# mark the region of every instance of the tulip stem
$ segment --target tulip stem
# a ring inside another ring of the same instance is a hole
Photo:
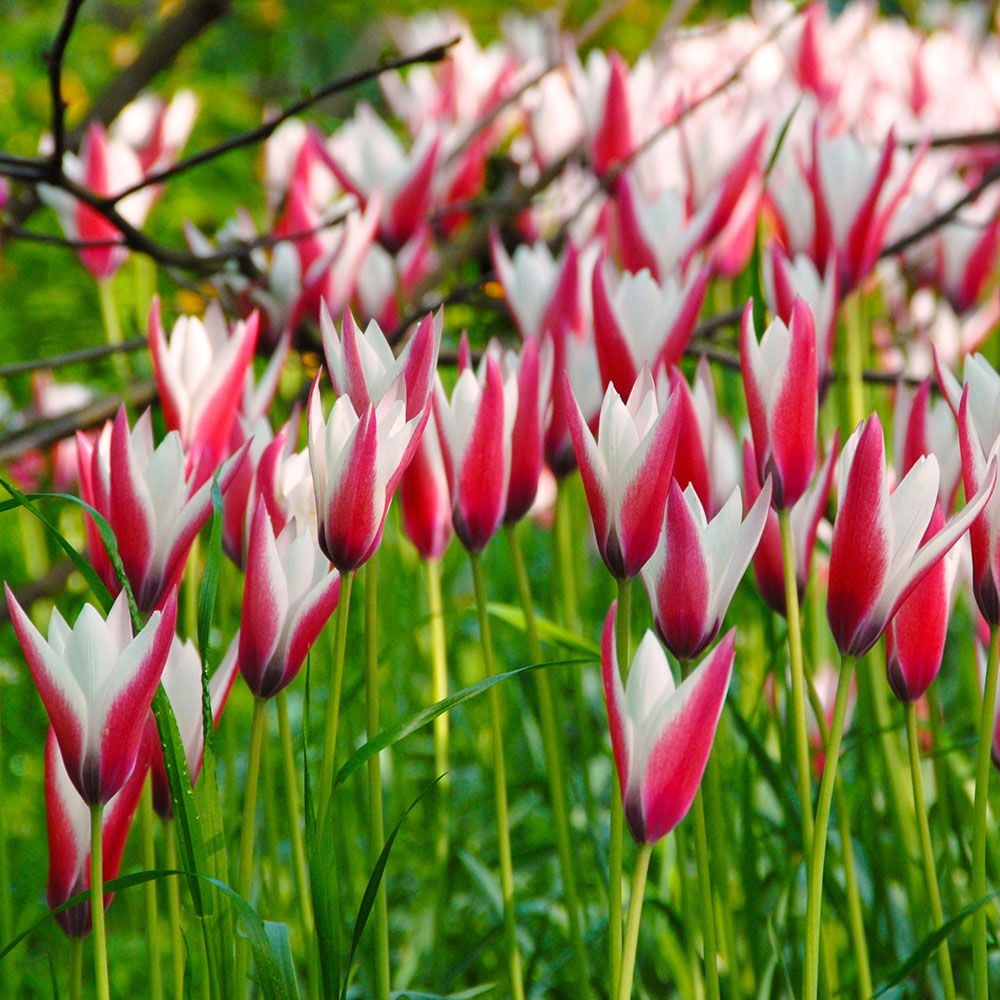
[[[252,883],[255,826],[263,747],[266,729],[266,700],[255,697],[252,721],[241,834],[237,894],[249,903]],[[235,983],[239,989],[246,979],[248,956],[247,951],[248,943],[246,938],[238,937],[237,944]]]
[[[380,711],[378,665],[377,605],[378,556],[377,551],[367,563],[365,569],[365,613],[364,617],[366,724],[367,740],[375,739],[380,730]],[[389,933],[386,882],[384,876],[377,889],[374,905],[375,961],[375,993],[379,1000],[388,1000],[390,993],[390,966]],[[381,759],[378,753],[368,759],[368,821],[372,862],[376,862],[385,841],[382,793]]]
[[[622,888],[624,820],[620,783],[616,768],[612,768],[612,783],[609,813],[609,873],[608,896],[609,959],[610,996],[618,996],[618,979],[622,965]],[[629,577],[617,580],[617,607],[615,625],[616,654],[623,681],[627,678],[630,662],[631,584]]]
[[[10,876],[10,862],[8,840],[7,810],[0,807],[0,886],[6,887],[0,894],[0,937],[5,943],[13,937],[12,893],[8,890],[12,883]],[[11,996],[17,995],[19,984],[16,979],[17,973],[13,962],[5,962],[0,965],[0,990],[4,995]],[[0,698],[0,802],[8,802],[5,786],[6,764],[3,751],[2,698]],[[22,507],[17,513],[28,517],[28,511]]]
[[[286,689],[282,689],[276,696],[278,723],[283,765],[283,776],[288,812],[293,863],[300,916],[300,922],[304,946],[308,948],[314,925],[308,869],[300,821],[299,772],[297,768],[290,724]]]
[[[555,540],[555,559],[560,585],[560,598],[563,624],[573,631],[578,627],[578,611],[575,573],[573,568],[572,499],[569,492],[569,482],[564,480],[558,485],[556,501],[556,514],[554,530]]]
[[[818,988],[822,891],[828,825],[838,767],[853,661],[852,657],[842,654],[832,721],[825,747],[825,760],[813,834],[807,883],[807,901],[804,982],[803,993],[804,1000],[815,1000]]]
[[[998,682],[998,662],[1000,658],[1000,626],[993,624],[991,628],[991,635],[982,702],[976,768],[973,828],[972,902],[978,903],[987,895],[986,862],[987,821],[991,747]],[[975,1000],[987,1000],[989,993],[987,943],[988,916],[986,906],[982,905],[975,911],[973,927],[973,964]]]
[[[694,832],[697,872],[702,914],[702,927],[707,1000],[720,1000],[720,987],[718,971],[718,954],[709,849],[704,798],[700,787],[693,802]],[[693,665],[687,660],[680,662],[681,678],[687,678]]]
[[[114,298],[113,279],[109,277],[97,281],[100,311],[106,339],[109,345],[117,347],[123,343],[123,335],[120,319]],[[130,371],[127,353],[117,352],[112,355],[112,364],[119,379],[123,385],[127,384],[130,376]]]
[[[149,881],[144,885],[146,949],[149,966],[149,992],[150,1000],[163,1000],[163,982],[160,958],[157,894],[155,881]],[[150,776],[145,785],[140,802],[140,821],[142,845],[142,865],[147,871],[155,869],[156,865],[154,834],[154,814],[152,798],[152,777]]]
[[[185,952],[181,921],[180,884],[179,877],[167,878],[168,911],[170,926],[174,994],[177,1000],[183,1000],[185,980]],[[167,869],[176,871],[178,867],[177,844],[173,819],[165,823],[165,860]]]
[[[107,959],[103,881],[103,803],[90,806],[91,826],[90,846],[91,850],[91,874],[90,897],[92,920],[92,934],[96,984],[96,994],[99,1000],[110,1000],[110,992]]]
[[[935,930],[943,925],[944,919],[930,834],[920,760],[915,704],[908,702],[904,705],[905,711],[909,752],[909,759],[914,801],[925,879],[933,924]],[[955,988],[948,942],[945,937],[937,950],[939,969],[946,1000],[955,1000]]]
[[[801,819],[804,856],[809,857],[813,836],[813,823],[809,752],[805,700],[805,675],[797,576],[790,513],[788,509],[780,509],[778,513],[783,563],[792,696],[793,719],[798,787],[801,806]]]
[[[320,775],[318,820],[317,829],[322,837],[325,826],[326,817],[332,798],[335,773],[336,747],[345,661],[348,619],[354,572],[350,571],[341,574],[341,587],[335,622],[334,657],[326,713],[323,751]]]
[[[502,707],[498,689],[495,685],[487,691],[490,713],[499,853],[501,890],[503,902],[503,916],[510,977],[511,994],[515,1000],[525,1000],[521,957],[517,941],[513,870],[509,828],[502,718]],[[495,675],[495,668],[483,572],[478,554],[470,553],[485,670],[487,677]]]
[[[616,995],[619,1000],[630,1000],[632,992],[641,914],[648,871],[653,844],[641,844],[638,849],[630,899],[618,991]]]
[[[539,704],[539,713],[553,815],[555,836],[566,906],[577,996],[583,998],[590,996],[586,951],[580,923],[580,906],[577,891],[564,771],[565,765],[561,751],[556,709],[548,674],[544,669],[533,672]],[[532,662],[539,663],[542,659],[542,650],[537,628],[529,578],[519,533],[515,525],[508,525],[505,530],[510,549],[513,568],[524,616],[528,652]]]
[[[69,1000],[83,1000],[83,939],[78,937],[70,938],[70,962],[68,974],[68,992]]]

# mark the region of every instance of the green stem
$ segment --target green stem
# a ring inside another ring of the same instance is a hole
[[[565,764],[561,750],[555,703],[548,674],[544,669],[534,672],[550,796],[552,805],[555,837],[566,904],[577,997],[584,998],[590,995],[586,951],[580,921],[580,906],[577,888],[564,775]],[[528,651],[532,662],[539,663],[542,659],[542,650],[536,623],[530,583],[519,533],[515,525],[508,525],[505,529],[518,591],[524,615]]]
[[[834,785],[835,806],[842,848],[850,937],[857,964],[859,993],[864,997],[870,997],[873,991],[867,938],[865,932],[861,900],[856,877],[849,809],[841,776],[838,772]],[[812,683],[807,680],[807,692],[820,735],[821,741],[825,745],[828,739],[828,731],[823,707]]]
[[[69,939],[70,949],[70,961],[68,975],[68,992],[69,1000],[83,1000],[83,938],[76,937]]]
[[[185,952],[181,921],[180,884],[179,876],[167,879],[168,911],[170,927],[174,996],[179,1000],[184,999],[185,971]],[[173,819],[165,823],[165,858],[167,870],[178,870],[178,857],[176,836]]]
[[[718,954],[711,870],[709,856],[707,827],[703,794],[700,788],[693,801],[694,836],[703,939],[706,992],[708,1000],[720,1000],[720,991],[718,968]],[[681,678],[686,678],[691,670],[692,664],[688,661],[680,661]]]
[[[619,986],[616,995],[619,1000],[631,1000],[640,923],[646,882],[653,844],[641,844],[638,850],[629,906],[621,970],[619,977]]]
[[[149,966],[149,995],[152,1000],[163,1000],[163,982],[160,955],[160,943],[156,883],[151,881],[144,884],[146,949]],[[152,777],[145,784],[140,803],[140,821],[142,845],[142,866],[148,871],[156,868],[154,833],[154,814],[152,798]]]
[[[609,962],[610,996],[618,995],[618,980],[622,964],[622,891],[624,820],[621,789],[617,771],[613,767],[609,823],[609,881],[608,892]],[[627,677],[630,665],[631,584],[629,577],[617,580],[617,606],[615,628],[616,653],[623,680]]]
[[[863,372],[864,361],[862,296],[860,291],[856,291],[844,304],[844,313],[846,324],[845,360],[847,372],[848,416],[851,430],[864,419],[866,412]]]
[[[573,566],[573,547],[572,500],[569,491],[569,482],[564,479],[559,484],[557,493],[555,527],[554,525],[556,545],[555,553],[557,572],[560,583],[560,593],[563,625],[574,631],[578,626],[579,620],[576,585],[576,577]]]
[[[825,749],[825,761],[816,814],[807,883],[807,907],[803,999],[815,1000],[818,988],[822,891],[828,824],[837,772],[853,662],[853,658],[842,655],[832,723]]]
[[[805,675],[798,588],[790,513],[786,508],[777,512],[781,536],[791,677],[793,720],[798,788],[801,805],[803,852],[808,858],[813,836],[813,825],[809,751],[805,702]]]
[[[326,815],[332,799],[335,774],[336,749],[345,661],[348,619],[354,572],[347,572],[341,575],[341,587],[335,623],[334,656],[326,714],[319,791],[318,829],[321,835],[325,828]]]
[[[525,1000],[521,957],[517,941],[512,855],[510,841],[501,701],[497,685],[488,690],[494,770],[494,777],[503,915],[510,979],[511,994],[515,1000]],[[485,670],[487,676],[493,676],[495,672],[492,643],[483,573],[478,553],[470,553]]]
[[[7,810],[0,807],[0,886],[6,887],[0,893],[0,938],[5,942],[11,940],[13,933],[12,892],[8,839]],[[0,988],[4,995],[13,996],[18,995],[17,971],[13,962],[0,963]],[[2,699],[0,699],[0,803],[10,801],[6,796],[6,762],[3,751]],[[25,514],[29,513],[22,508],[18,513]]]
[[[299,790],[300,775],[297,768],[288,709],[287,690],[282,690],[276,697],[279,733],[282,755],[284,789],[286,797],[297,898],[303,942],[306,948],[312,936],[314,924],[308,869],[300,819],[301,813]]]
[[[123,334],[117,308],[114,300],[113,279],[109,278],[97,281],[101,317],[107,343],[113,346],[120,346],[123,342]],[[128,381],[130,376],[128,360],[124,354],[118,352],[112,355],[112,363],[118,377],[124,386]]]
[[[95,969],[96,989],[98,1000],[110,1000],[110,991],[107,961],[103,881],[103,803],[90,806],[91,826],[91,874],[90,897],[92,920],[92,934]]]
[[[377,552],[368,562],[365,569],[365,667],[366,731],[368,740],[375,738],[380,730],[380,712],[378,666],[377,601],[378,557]],[[390,993],[389,933],[386,882],[384,876],[379,885],[374,902],[375,964],[376,996],[381,1000],[388,1000]],[[379,753],[368,760],[368,822],[372,863],[377,860],[385,840],[383,811],[381,761]]]
[[[982,704],[977,755],[973,826],[972,902],[978,902],[984,898],[987,890],[986,863],[987,820],[991,749],[998,680],[998,661],[1000,657],[1000,627],[992,625]],[[986,906],[980,906],[974,914],[973,933],[973,955],[974,995],[977,1000],[987,1000],[989,991],[987,944],[988,915]]]
[[[266,728],[266,700],[255,697],[252,721],[241,834],[237,892],[245,901],[250,902],[254,851],[254,840],[259,782],[260,778],[262,754]],[[248,952],[247,939],[239,936],[237,943],[235,982],[241,989],[247,974]]]
[[[928,898],[930,904],[934,930],[942,926],[944,919],[930,834],[920,761],[919,744],[915,705],[907,701],[905,708],[910,768],[915,809]],[[946,1000],[955,1000],[955,988],[948,942],[945,937],[937,950],[939,969]]]

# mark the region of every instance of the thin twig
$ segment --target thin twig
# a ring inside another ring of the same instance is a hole
[[[85,0],[68,0],[57,34],[49,51],[43,54],[43,59],[47,63],[50,97],[52,106],[51,115],[52,148],[49,160],[49,169],[53,176],[60,176],[62,169],[62,162],[66,144],[65,127],[65,103],[62,96],[62,76],[65,54],[78,14]]]
[[[137,337],[118,344],[103,344],[57,355],[47,358],[42,358],[0,365],[0,379],[42,370],[51,371],[77,363],[101,359],[114,354],[133,352],[145,348],[148,342],[146,337]]]
[[[282,111],[267,122],[181,160],[169,167],[150,173],[135,183],[105,200],[109,207],[129,195],[153,185],[158,185],[178,175],[230,152],[265,141],[284,122],[328,97],[376,78],[383,73],[415,64],[440,61],[457,41],[456,37],[445,42],[426,48],[415,54],[398,58],[334,80],[313,93],[286,106]]]

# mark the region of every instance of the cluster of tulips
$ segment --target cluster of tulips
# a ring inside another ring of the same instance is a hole
[[[797,899],[796,995],[875,992],[866,924],[878,922],[857,881],[840,755],[857,683],[879,737],[903,845],[923,876],[913,905],[937,965],[917,970],[935,994],[986,999],[996,987],[996,812],[990,810],[990,757],[1000,768],[1000,375],[981,352],[998,323],[998,144],[931,140],[994,127],[1000,110],[1000,43],[959,19],[924,34],[855,3],[833,21],[822,5],[770,5],[748,18],[677,35],[633,64],[594,48],[584,60],[548,19],[509,19],[501,41],[483,50],[457,18],[433,16],[393,26],[403,51],[458,36],[444,61],[381,79],[393,126],[365,103],[330,136],[292,118],[266,141],[261,222],[246,211],[211,239],[188,223],[188,246],[207,260],[232,244],[249,248],[253,265],[218,269],[204,315],[181,315],[167,334],[158,297],[148,307],[148,345],[158,406],[64,440],[50,457],[24,455],[14,471],[25,490],[48,476],[83,500],[87,577],[104,608],[85,604],[72,626],[54,609],[44,636],[7,586],[8,612],[51,724],[44,749],[50,905],[70,938],[93,937],[98,997],[110,997],[104,914],[148,776],[150,805],[167,823],[172,871],[189,874],[193,907],[204,924],[199,878],[220,881],[239,904],[243,932],[185,962],[178,879],[170,877],[174,986],[184,996],[193,967],[211,996],[244,995],[248,975],[265,996],[293,996],[294,983],[271,973],[284,951],[253,920],[258,794],[271,700],[276,701],[301,968],[314,995],[348,990],[329,925],[342,871],[316,860],[335,835],[346,744],[340,721],[346,670],[364,662],[365,743],[345,766],[367,767],[372,965],[365,995],[389,998],[393,980],[382,759],[390,740],[380,703],[378,562],[393,497],[403,533],[425,563],[433,674],[432,703],[413,718],[434,725],[435,772],[449,770],[449,691],[440,564],[454,536],[469,555],[485,673],[502,939],[499,996],[539,996],[523,959],[508,776],[505,681],[496,659],[482,553],[503,528],[521,609],[514,616],[533,675],[568,952],[563,995],[633,997],[651,852],[690,814],[673,855],[701,954],[693,979],[709,998],[769,990],[741,967],[750,954],[732,935],[720,767],[711,753],[733,679],[761,626],[722,627],[751,565],[757,616],[787,622],[787,651],[774,651],[770,703],[783,708],[780,768],[793,791],[805,893]],[[522,541],[527,517],[552,525],[562,593],[572,592],[572,494],[578,469],[598,554],[618,589],[605,619],[599,657],[613,770],[598,840],[606,846],[606,925],[583,897],[573,814],[574,761],[542,643],[597,639],[597,623],[541,622]],[[967,864],[961,915],[945,912],[925,796],[918,714],[945,658],[952,607],[964,592],[984,650],[959,841]],[[65,172],[140,227],[192,131],[199,102],[186,91],[168,103],[142,98],[107,131],[93,123]],[[234,877],[196,868],[191,794],[239,674],[253,698]],[[98,285],[109,333],[118,336],[115,275],[130,254],[115,223],[62,188],[42,189]],[[213,603],[214,543],[243,574],[239,619],[180,638],[179,607]],[[431,292],[464,296],[452,277],[479,247],[472,299],[508,337],[486,341],[468,305],[427,308]],[[303,721],[299,759],[286,695],[313,651],[310,698],[323,709],[322,740]],[[904,707],[911,789],[901,791],[885,683]],[[79,407],[91,390],[37,382],[41,415]],[[837,910],[823,904],[830,816],[837,815]],[[893,383],[891,452],[866,376]],[[802,621],[824,602],[839,671]],[[350,647],[355,577],[363,577],[364,649]],[[972,918],[970,960],[958,962],[949,943],[965,915]],[[637,845],[626,913],[624,829]],[[306,393],[302,372],[320,344],[324,363]],[[838,980],[836,949],[850,950],[853,973]],[[494,201],[506,206],[491,228],[480,223]],[[738,351],[710,337],[736,327]],[[471,328],[452,340],[453,308]],[[881,677],[869,653],[885,642]],[[160,993],[158,941],[149,962]],[[634,597],[641,576],[649,613]]]

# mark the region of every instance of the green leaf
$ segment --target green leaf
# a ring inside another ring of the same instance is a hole
[[[347,973],[344,978],[341,994],[341,1000],[346,1000],[350,976],[350,972],[359,943],[368,920],[384,873],[393,844],[404,822],[410,813],[423,798],[445,775],[440,775],[425,786],[400,817],[387,838],[370,876],[363,895],[355,922],[346,965]]]
[[[876,989],[872,996],[876,998],[883,995],[906,979],[911,973],[929,961],[939,946],[957,927],[978,910],[1000,897],[1000,890],[994,890],[978,901],[969,904],[934,931],[925,937],[913,953],[890,974],[888,979]]]
[[[560,665],[575,665],[594,662],[590,657],[558,660],[525,665],[507,672],[489,677],[450,695],[444,699],[415,713],[400,723],[378,734],[359,748],[339,770],[334,785],[335,789],[360,768],[373,756],[402,740],[440,715],[488,690],[497,684],[530,671]]]
[[[440,994],[408,990],[396,991],[390,994],[393,1000],[471,1000],[492,993],[496,987],[491,983],[470,988],[461,992],[444,995]]]
[[[274,957],[285,985],[286,995],[295,1000],[299,1000],[300,994],[296,977],[287,924],[273,921],[264,921],[264,930],[268,940],[270,950]]]
[[[547,618],[536,616],[535,623],[540,637],[554,641],[574,650],[596,657],[600,656],[600,645]],[[524,633],[526,629],[523,609],[515,606],[491,601],[487,606],[487,613]]]

